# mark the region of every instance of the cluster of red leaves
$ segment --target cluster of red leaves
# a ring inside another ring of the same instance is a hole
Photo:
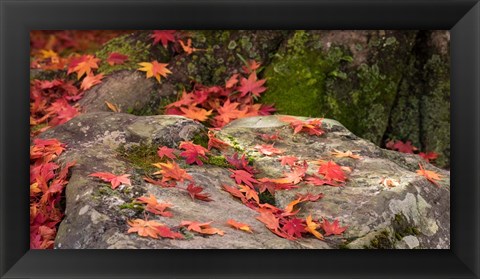
[[[201,122],[205,122],[216,128],[222,127],[227,124],[236,119],[249,116],[268,115],[275,111],[272,106],[255,103],[257,99],[267,88],[263,86],[266,80],[257,78],[257,72],[254,70],[250,72],[243,72],[240,74],[235,74],[227,80],[225,86],[214,86],[208,87],[196,84],[191,92],[183,92],[178,101],[172,103],[166,106],[165,114],[177,115],[181,115]],[[247,69],[251,69],[251,64],[256,64],[255,69],[258,69],[258,63],[251,61]]]
[[[429,162],[434,160],[438,158],[438,154],[434,152],[420,152],[418,148],[412,145],[412,142],[408,140],[408,141],[404,142],[400,140],[395,141],[393,140],[388,140],[386,144],[386,148],[389,149],[404,153],[414,154],[418,154],[421,157],[426,161]]]
[[[249,165],[244,153],[241,158],[236,152],[231,158],[227,157],[227,161],[236,169],[229,169],[232,178],[237,186],[223,185],[223,189],[234,197],[239,199],[247,206],[255,210],[260,214],[256,219],[265,224],[270,231],[281,237],[291,240],[301,238],[308,233],[319,239],[323,239],[323,235],[317,230],[322,228],[325,236],[342,234],[346,228],[340,226],[338,220],[334,220],[332,224],[325,218],[321,221],[313,220],[311,215],[305,218],[296,217],[300,210],[294,208],[303,202],[315,202],[322,198],[324,194],[299,194],[296,199],[289,203],[284,210],[267,203],[261,203],[259,195],[268,190],[272,195],[276,191],[297,188],[302,181],[316,185],[322,185],[341,186],[346,180],[346,175],[341,166],[332,161],[322,161],[317,172],[322,177],[312,174],[307,174],[308,166],[307,161],[300,162],[296,156],[283,156],[278,159],[282,166],[288,166],[289,170],[279,178],[256,178],[257,171]],[[312,135],[319,136],[324,133],[321,129],[321,122],[314,120],[306,122],[287,118],[295,133],[303,132]],[[272,149],[273,145],[259,144],[254,147],[266,156],[275,156],[282,153]],[[272,135],[261,134],[260,138],[266,142],[276,142],[281,140],[279,133]]]
[[[34,80],[31,82],[30,93],[30,123],[31,128],[31,137],[51,127],[62,124],[74,117],[79,113],[78,109],[73,103],[82,98],[83,92],[73,85],[73,82],[69,82],[56,79],[52,81],[46,81]]]
[[[68,162],[62,168],[57,164],[53,162],[65,149],[65,145],[60,142],[56,139],[35,139],[30,149],[30,248],[37,249],[49,249],[53,248],[54,239],[56,234],[57,226],[62,219],[63,215],[60,203],[64,188],[68,182],[67,180],[69,168],[73,167],[76,162]]]

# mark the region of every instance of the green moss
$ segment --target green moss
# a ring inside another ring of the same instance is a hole
[[[120,156],[127,160],[134,166],[138,169],[142,170],[146,173],[152,172],[156,168],[151,165],[158,162],[162,160],[160,160],[157,154],[158,146],[152,145],[147,145],[142,143],[141,145],[132,146],[127,149],[123,144],[117,150]]]
[[[339,67],[342,61],[351,61],[351,57],[339,48],[333,46],[328,53],[321,52],[310,47],[310,35],[304,31],[296,31],[292,37],[288,41],[286,51],[279,53],[270,66],[265,71],[265,76],[267,79],[267,90],[261,100],[264,103],[274,103],[279,113],[302,116],[317,117],[323,117],[326,111],[321,108],[321,103],[325,101],[326,81],[327,77],[344,79],[346,75]]]
[[[264,191],[264,192],[259,194],[258,196],[259,196],[260,203],[267,203],[275,206],[276,204],[275,196],[273,195],[268,191]]]
[[[411,235],[418,235],[420,232],[417,228],[413,227],[408,221],[405,215],[401,214],[396,214],[392,222],[392,227],[395,233],[395,237],[399,240],[406,236]]]
[[[382,231],[382,232],[375,236],[371,241],[369,246],[365,246],[364,248],[371,249],[391,249],[395,248],[393,242],[390,238],[388,231]]]
[[[224,156],[209,156],[207,160],[203,159],[201,161],[207,164],[225,168],[232,168],[234,167],[230,164],[228,162]]]
[[[125,209],[129,209],[139,211],[144,211],[145,207],[140,203],[135,202],[131,202],[129,203],[125,203],[119,206],[119,208],[123,210]]]
[[[205,148],[208,148],[208,143],[209,139],[206,133],[202,132],[200,132],[193,136],[192,141],[195,144],[200,145]]]
[[[105,74],[120,70],[134,70],[140,67],[137,63],[143,62],[147,62],[151,60],[150,57],[151,50],[150,47],[152,45],[145,42],[132,37],[131,35],[125,35],[113,39],[106,43],[100,50],[95,53],[96,56],[102,60],[99,66],[98,72],[101,72]],[[128,56],[128,60],[123,64],[111,66],[105,61],[113,51]]]

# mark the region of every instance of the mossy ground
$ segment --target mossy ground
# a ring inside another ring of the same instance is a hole
[[[156,169],[152,164],[160,162],[160,160],[157,154],[158,146],[154,145],[148,145],[142,143],[136,146],[130,146],[129,148],[125,148],[123,145],[118,148],[118,152],[120,156],[127,160],[136,168],[140,171],[146,173],[150,173]]]

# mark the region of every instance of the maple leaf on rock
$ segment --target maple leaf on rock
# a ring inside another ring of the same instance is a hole
[[[91,74],[87,74],[87,75],[82,81],[80,88],[85,91],[86,90],[90,89],[93,86],[97,84],[101,83],[101,81],[104,77],[104,75],[102,74],[94,75],[90,73]]]
[[[251,166],[250,166],[245,154],[242,154],[242,157],[239,158],[238,153],[236,152],[230,157],[227,156],[226,159],[228,162],[230,164],[239,170],[244,170],[252,174],[256,173],[255,169]]]
[[[155,77],[155,78],[159,83],[160,81],[160,76],[162,76],[166,79],[167,75],[173,73],[167,68],[168,64],[169,63],[158,63],[160,62],[153,60],[155,61],[149,62],[145,62],[137,63],[142,67],[138,69],[138,70],[146,72],[146,77],[148,78]]]
[[[266,142],[273,142],[277,140],[281,140],[282,139],[279,135],[280,130],[273,134],[261,134],[260,137]]]
[[[175,150],[176,149],[169,148],[165,146],[163,146],[158,148],[157,153],[158,155],[161,159],[165,157],[172,159],[176,159],[176,155],[173,153]]]
[[[128,60],[128,56],[117,52],[111,52],[106,60],[108,64],[112,66],[122,64],[127,60]]]
[[[323,221],[321,225],[323,229],[325,232],[325,236],[334,235],[340,235],[348,228],[347,226],[343,227],[339,226],[339,222],[336,218],[331,224],[327,219],[323,219]]]
[[[263,85],[266,81],[265,79],[259,80],[257,80],[257,76],[255,73],[251,73],[248,79],[242,78],[240,82],[242,84],[237,89],[241,92],[240,97],[242,97],[250,93],[257,97],[260,97],[260,93],[266,91],[266,87],[263,87]]]
[[[154,175],[159,174],[163,175],[162,182],[173,180],[181,182],[185,180],[192,180],[192,177],[183,169],[176,163],[172,161],[170,162],[152,164],[154,166],[161,169],[160,171],[154,173]]]
[[[207,135],[208,135],[209,140],[208,143],[208,150],[210,150],[213,148],[215,148],[219,150],[223,150],[230,146],[230,145],[223,141],[217,138],[216,137],[214,132],[209,130]]]
[[[258,183],[258,181],[254,178],[252,174],[243,170],[237,170],[227,169],[232,173],[230,177],[234,179],[238,185],[243,183],[246,185],[250,186],[250,188],[253,188],[253,184],[251,183]]]
[[[187,226],[187,230],[192,231],[194,231],[203,234],[207,234],[211,235],[214,234],[218,234],[222,236],[224,235],[224,231],[221,230],[210,226],[210,225],[213,221],[208,222],[204,223],[200,223],[195,221],[182,221],[180,226]]]
[[[107,101],[105,101],[106,106],[112,111],[115,112],[121,112],[120,108],[118,106]]]
[[[247,201],[244,194],[238,189],[234,187],[226,185],[222,185],[223,190],[224,190],[229,193],[233,196],[242,199],[240,200],[244,203]]]
[[[126,233],[135,233],[135,232],[139,235],[143,237],[149,237],[153,238],[158,239],[158,236],[166,238],[178,239],[182,239],[184,238],[182,234],[173,232],[166,226],[158,222],[151,220],[150,221],[139,219],[129,220],[127,222],[130,227]]]
[[[287,213],[293,213],[294,206],[302,202],[301,199],[297,198],[299,199],[294,200],[291,202],[286,206],[284,211]]]
[[[298,199],[302,202],[307,201],[314,202],[324,197],[323,193],[321,193],[316,195],[309,193],[304,194],[298,193],[296,195]]]
[[[171,217],[174,215],[170,212],[164,211],[166,210],[172,206],[172,204],[166,203],[159,203],[155,196],[151,193],[149,197],[143,196],[136,199],[138,202],[146,204],[145,210],[154,214],[159,215],[166,217]]]
[[[310,135],[315,135],[319,136],[324,134],[324,131],[321,129],[322,125],[322,119],[313,119],[305,121],[300,120],[294,117],[288,116],[281,116],[279,119],[284,122],[286,122],[290,124],[290,125],[294,130],[294,134],[300,133],[301,132],[305,132],[309,134]]]
[[[227,222],[227,224],[238,230],[241,230],[246,232],[253,233],[253,232],[250,227],[250,226],[244,223],[241,223],[236,221],[232,219],[228,219]]]
[[[326,180],[333,181],[341,182],[345,182],[346,178],[345,174],[340,166],[336,164],[336,163],[332,161],[328,161],[328,162],[321,165],[318,170],[318,173],[322,174]]]
[[[260,203],[258,194],[257,193],[255,190],[249,187],[242,185],[237,185],[240,187],[239,191],[245,193],[246,200],[251,199],[255,200],[258,205]]]
[[[196,199],[204,201],[213,201],[213,199],[211,199],[209,194],[204,194],[200,193],[205,189],[192,183],[190,183],[187,187],[186,189],[190,196],[191,196],[192,200]]]
[[[346,158],[348,157],[354,159],[360,159],[362,158],[358,155],[353,153],[352,151],[348,150],[344,152],[334,149],[332,150],[334,151],[330,153],[335,157],[340,158]]]
[[[153,44],[154,45],[158,44],[160,41],[165,49],[166,47],[167,49],[169,41],[170,42],[175,42],[175,36],[174,36],[176,31],[174,30],[154,30],[150,37],[154,39]]]
[[[207,120],[210,115],[211,115],[213,110],[208,111],[202,108],[200,108],[190,105],[192,106],[186,107],[180,107],[180,109],[185,117],[195,120],[201,121],[202,122]]]
[[[293,167],[298,160],[300,160],[297,157],[293,156],[283,156],[279,158],[279,162],[280,161],[282,166],[289,165],[287,166]]]
[[[205,153],[209,153],[207,149],[200,145],[194,144],[193,142],[189,141],[182,141],[179,146],[179,148],[185,150],[179,155],[185,158],[187,164],[191,164],[195,163],[200,166],[204,165],[200,158],[207,160],[208,158]]]
[[[229,98],[227,100],[221,107],[217,107],[216,111],[217,109],[218,115],[214,119],[218,120],[221,126],[228,124],[230,122],[235,119],[241,118],[246,116],[247,109],[242,110],[237,108],[241,105],[241,104],[237,102],[231,102]]]
[[[103,181],[111,183],[111,188],[114,189],[118,187],[119,185],[123,183],[123,184],[131,186],[131,182],[129,178],[127,177],[131,176],[129,174],[125,174],[117,176],[117,175],[111,173],[105,172],[97,172],[89,175],[90,176],[96,177],[102,179]]]
[[[154,185],[155,185],[167,188],[172,187],[176,187],[176,182],[174,181],[161,181],[152,179],[151,177],[146,176],[142,178],[145,180],[143,181],[145,181]]]
[[[442,179],[441,175],[433,171],[425,170],[421,164],[419,162],[419,167],[420,169],[416,171],[416,173],[423,176],[429,181],[438,187],[440,187],[440,185],[436,182]]]
[[[97,69],[99,67],[98,65],[98,61],[99,63],[100,59],[96,58],[92,55],[83,55],[83,56],[79,58],[78,62],[72,70],[72,72],[76,72],[77,74],[77,79],[79,80],[83,75],[87,75],[91,73],[93,69]]]
[[[281,154],[285,151],[275,148],[272,143],[272,145],[268,145],[264,144],[262,145],[256,145],[254,148],[264,155],[268,156]]]
[[[293,218],[289,220],[288,220],[283,227],[283,228],[286,232],[289,235],[296,238],[300,238],[302,237],[301,233],[304,232],[305,232],[305,225],[303,225],[303,219]]]
[[[320,225],[314,222],[311,215],[309,215],[306,219],[306,224],[305,231],[309,232],[317,238],[321,240],[324,240],[324,238],[322,234],[316,230],[316,229],[320,227]]]

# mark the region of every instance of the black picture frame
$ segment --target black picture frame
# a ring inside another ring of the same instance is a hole
[[[479,260],[479,195],[480,85],[480,2],[471,0],[391,1],[362,0],[318,1],[301,0],[253,1],[165,1],[143,1],[0,0],[1,39],[0,98],[0,181],[1,185],[0,200],[0,277],[5,278],[195,278],[424,278],[480,278]],[[29,211],[28,207],[29,147],[29,31],[37,29],[446,29],[451,30],[451,163],[451,217],[451,250],[382,251],[366,250],[166,250],[47,250],[29,250]]]

